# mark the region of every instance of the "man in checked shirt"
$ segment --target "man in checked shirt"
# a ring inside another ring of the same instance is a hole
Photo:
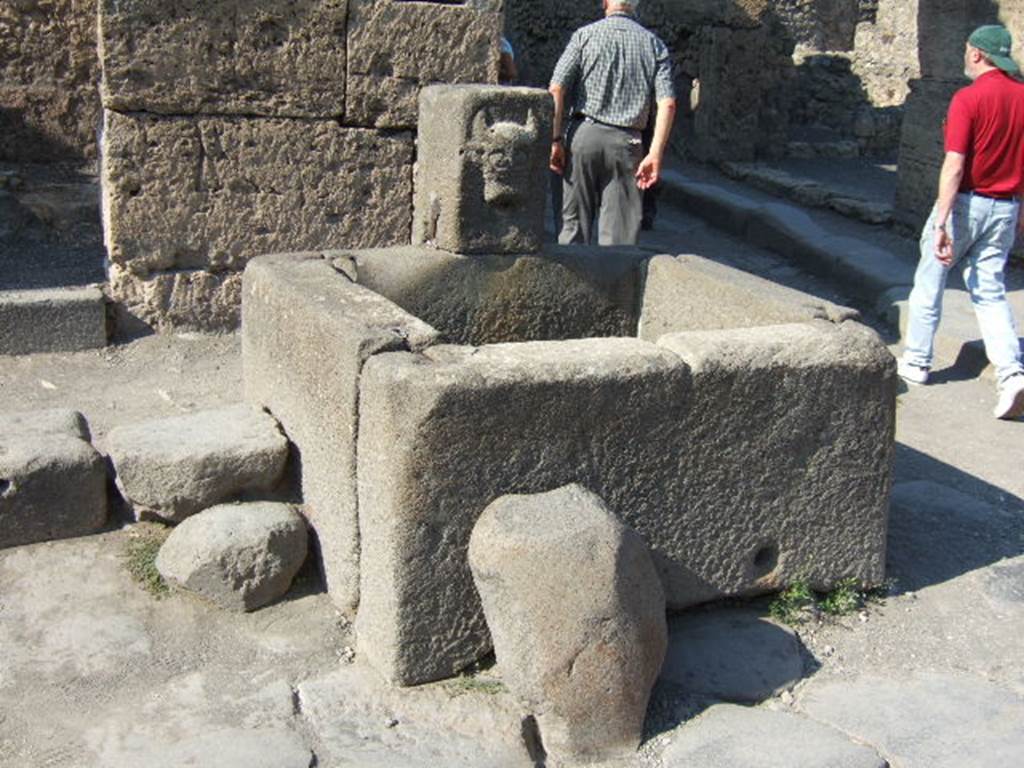
[[[634,15],[640,0],[602,0],[606,18],[576,30],[555,68],[549,89],[554,99],[554,133],[550,159],[550,168],[564,177],[563,227],[558,240],[560,244],[594,242],[593,223],[597,217],[596,241],[601,245],[635,244],[642,224],[642,192],[659,180],[664,153],[675,116],[676,104],[669,52],[664,42],[637,22]],[[648,124],[652,100],[656,103],[655,133],[647,155],[642,154],[641,132]],[[566,121],[566,104],[573,106]]]

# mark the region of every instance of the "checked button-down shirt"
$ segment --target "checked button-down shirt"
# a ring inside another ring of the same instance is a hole
[[[652,101],[675,97],[669,50],[662,40],[626,13],[616,13],[579,29],[573,35],[555,68],[551,81],[573,95],[573,113],[587,116],[598,122],[629,129],[642,130],[647,126]]]

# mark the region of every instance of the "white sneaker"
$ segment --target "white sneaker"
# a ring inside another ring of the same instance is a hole
[[[993,413],[997,419],[1014,419],[1024,414],[1024,374],[1017,374],[1012,376],[1000,385],[998,402]]]
[[[907,382],[922,385],[927,383],[929,376],[929,369],[908,362],[901,358],[898,360],[897,369],[898,375]]]

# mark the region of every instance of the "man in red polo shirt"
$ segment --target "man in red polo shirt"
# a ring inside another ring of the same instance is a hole
[[[909,302],[909,320],[904,352],[898,366],[900,376],[913,383],[926,384],[932,360],[934,336],[941,316],[942,297],[950,267],[962,263],[965,282],[971,296],[988,357],[995,368],[998,381],[998,401],[993,413],[997,418],[1012,419],[1024,414],[1024,368],[1016,325],[1005,293],[1004,270],[1018,225],[1019,200],[1024,192],[1024,84],[1013,78],[1021,71],[1010,56],[1012,41],[1009,32],[1000,25],[978,27],[969,37],[964,54],[965,75],[974,82],[956,93],[950,103],[945,130],[945,158],[940,175],[938,197],[921,237],[921,256]]]

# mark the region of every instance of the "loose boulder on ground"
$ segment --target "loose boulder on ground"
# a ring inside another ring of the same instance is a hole
[[[258,502],[216,506],[190,518],[176,528],[161,548],[156,561],[159,572],[168,582],[206,598],[223,608],[235,611],[250,611],[266,605],[286,592],[307,555],[308,535],[305,522],[290,505],[271,502]]]
[[[503,496],[487,507],[475,527],[469,544],[469,560],[505,683],[535,717],[545,749],[554,762],[608,759],[629,754],[638,747],[650,692],[662,663],[667,643],[664,594],[648,550],[638,535],[618,521],[598,496],[576,484],[544,494]]]
[[[203,509],[228,500],[246,491],[265,491],[274,487],[283,474],[288,454],[288,444],[273,418],[251,406],[239,405],[188,415],[144,422],[111,430],[107,440],[107,447],[116,471],[117,484],[137,519],[159,518],[178,523]]]
[[[49,410],[5,415],[0,415],[0,548],[84,535],[97,531],[104,525],[107,515],[107,473],[103,457],[91,446],[88,425],[82,414],[69,410]]]

